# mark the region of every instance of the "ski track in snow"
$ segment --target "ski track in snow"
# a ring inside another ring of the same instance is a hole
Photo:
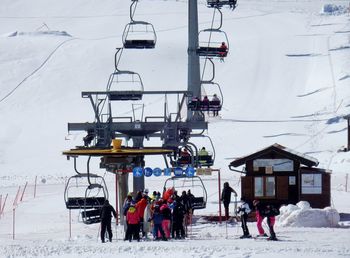
[[[345,128],[339,130],[335,130],[327,132],[327,134],[333,134],[342,132],[347,131],[347,127],[343,127]]]
[[[265,138],[273,138],[285,136],[310,136],[306,134],[294,133],[280,133],[282,134],[268,135],[262,136]]]
[[[350,49],[350,46],[348,45],[344,45],[346,46],[341,46],[334,48],[329,49],[329,51],[333,51],[344,50]]]
[[[299,54],[286,54],[287,57],[314,57],[321,56],[321,54],[311,53],[301,53]]]
[[[321,88],[308,93],[297,95],[297,97],[304,97],[312,95],[316,93],[317,93],[330,89],[332,89],[332,87],[323,87],[325,88]]]
[[[75,38],[71,38],[60,43],[47,57],[41,64],[28,75],[19,83],[8,93],[1,99],[0,100],[0,104],[9,97],[25,82],[31,77],[34,75],[44,67],[44,66],[51,58],[58,49],[65,44],[70,41],[75,40]]]
[[[344,76],[340,78],[339,77],[339,81],[349,79],[350,77],[350,75],[349,76],[348,74]]]

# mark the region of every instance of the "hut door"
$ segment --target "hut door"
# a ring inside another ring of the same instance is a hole
[[[288,177],[286,176],[277,176],[277,199],[284,202],[286,200],[288,200],[289,196],[288,181]]]

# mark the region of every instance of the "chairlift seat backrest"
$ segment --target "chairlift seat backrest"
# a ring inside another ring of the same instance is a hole
[[[220,111],[222,107],[222,106],[220,101],[209,101],[209,104],[208,102],[196,101],[192,101],[188,103],[188,108],[193,111]]]
[[[85,224],[92,224],[101,222],[101,210],[99,209],[94,209],[92,210],[85,210],[81,212],[82,219]]]
[[[208,167],[213,165],[214,164],[213,160],[212,155],[202,155],[198,156],[198,163],[202,166],[206,166]]]
[[[122,101],[137,100],[141,100],[143,95],[142,91],[113,91],[115,92],[110,92],[108,95],[108,97],[110,101]]]
[[[87,197],[89,198],[81,197],[71,197],[67,199],[66,205],[67,209],[76,209],[87,208],[85,209],[99,208],[103,205],[106,199],[105,197]]]
[[[219,8],[223,6],[227,5],[231,7],[234,7],[235,6],[237,1],[235,0],[207,0],[207,5],[210,7],[217,7]]]
[[[134,39],[132,40],[125,40],[124,43],[124,48],[127,49],[150,49],[155,48],[155,41],[153,40],[146,40],[138,39]]]
[[[226,57],[228,52],[228,49],[225,50],[225,52],[222,48],[218,47],[199,47],[197,50],[197,54],[200,56],[217,57]]]
[[[206,206],[206,204],[203,197],[194,197],[191,199],[191,203],[192,209],[204,209]]]

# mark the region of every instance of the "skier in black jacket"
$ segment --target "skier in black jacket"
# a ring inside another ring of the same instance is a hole
[[[109,241],[112,242],[112,238],[113,236],[111,227],[111,223],[112,215],[116,218],[116,213],[115,209],[111,206],[108,200],[105,200],[104,204],[101,209],[101,239],[103,244],[105,241],[105,234],[106,230],[107,230],[109,238]]]
[[[183,224],[184,218],[184,216],[186,212],[181,202],[174,201],[173,215],[172,222],[173,223],[172,228],[172,238],[178,239],[183,238],[184,240],[185,236],[185,232]]]
[[[223,187],[221,198],[221,202],[222,200],[224,205],[225,211],[225,215],[226,221],[229,217],[229,205],[231,201],[231,193],[234,193],[235,197],[237,197],[237,195],[236,191],[232,188],[230,187],[228,182],[225,182],[224,185],[224,189]]]

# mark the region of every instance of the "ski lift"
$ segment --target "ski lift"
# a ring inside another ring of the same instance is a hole
[[[196,150],[192,150],[194,149],[188,144],[184,146],[180,146],[176,152],[175,150],[174,160],[170,155],[171,159],[170,164],[174,167],[182,167],[192,165],[193,167],[195,163],[194,160],[196,156]]]
[[[141,100],[143,94],[144,88],[142,80],[139,74],[135,72],[129,71],[116,71],[110,75],[107,86],[107,91],[109,91],[108,96],[109,100],[111,101],[122,100],[120,101],[127,100]]]
[[[219,29],[206,29],[199,32],[199,46],[197,50],[197,54],[200,56],[207,57],[215,57],[222,58],[227,56],[229,50],[229,46],[227,34],[223,31]]]
[[[196,162],[195,167],[208,167],[208,168],[214,165],[215,157],[215,149],[212,141],[210,137],[206,135],[202,135],[201,137],[204,137],[208,139],[210,143],[211,147],[209,150],[204,147],[198,150],[196,158]]]
[[[156,35],[155,30],[152,24],[144,21],[132,21],[125,26],[122,38],[124,48],[129,49],[151,49],[155,48],[156,40]]]
[[[108,198],[108,193],[105,181],[104,181],[103,177],[93,174],[79,174],[73,176],[68,179],[65,189],[64,195],[66,207],[68,209],[77,209],[81,210],[82,219],[85,224],[89,224],[96,223],[100,222],[100,210],[105,202]],[[94,180],[94,183],[89,182],[89,180]],[[101,183],[96,183],[99,181]]]
[[[233,9],[235,9],[237,4],[237,0],[207,0],[207,6],[213,8],[220,8],[224,6],[228,6]]]
[[[97,223],[101,221],[100,215],[100,211],[105,201],[108,200],[108,192],[106,184],[104,178],[95,174],[91,174],[89,171],[89,167],[91,156],[89,158],[87,162],[87,173],[81,173],[77,171],[76,164],[76,156],[74,156],[74,168],[77,173],[78,174],[73,176],[68,179],[65,187],[64,196],[65,203],[68,210],[77,209],[81,210],[82,221],[87,224]]]
[[[203,112],[208,111],[217,112],[221,110],[222,109],[223,101],[223,96],[220,85],[211,81],[202,81],[201,83],[202,87],[202,91],[206,94],[202,94],[202,98],[201,99],[197,98],[193,98],[189,101],[188,106],[189,109],[193,111],[201,111]]]
[[[189,200],[191,200],[191,205],[193,210],[198,209],[202,209],[206,208],[207,198],[207,192],[202,180],[199,176],[185,177],[187,176],[176,176],[169,178],[165,181],[164,188],[165,189],[174,188],[181,196],[181,192],[191,190],[191,193],[195,196]]]
[[[213,152],[209,151],[206,150],[205,147],[201,147],[203,148],[199,151],[197,161],[197,167],[208,167],[213,166],[214,163]]]
[[[132,0],[130,7],[130,21],[125,27],[123,33],[122,40],[124,48],[129,49],[151,49],[155,47],[156,41],[156,35],[155,30],[152,24],[144,21],[134,21],[134,15],[136,11],[138,0]]]
[[[200,149],[198,149],[196,145],[193,143],[188,142],[184,145],[180,146],[177,152],[175,151],[175,155],[174,156],[170,156],[170,164],[174,167],[183,167],[190,166],[198,168],[199,167],[208,167],[213,166],[215,158],[215,149],[212,141],[210,137],[206,135],[201,135],[201,137],[205,137],[209,139],[211,146],[211,150],[206,150],[205,146]],[[186,149],[189,155],[181,155],[181,153]]]
[[[123,100],[141,100],[143,95],[144,88],[143,83],[141,77],[138,73],[132,71],[122,70],[118,69],[118,65],[121,55],[120,54],[118,59],[118,53],[122,53],[121,48],[117,48],[117,52],[115,54],[115,71],[110,76],[107,84],[108,98],[110,101]]]

